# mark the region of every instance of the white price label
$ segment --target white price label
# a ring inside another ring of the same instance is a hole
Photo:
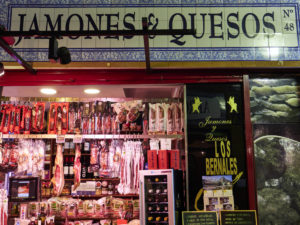
[[[73,139],[73,143],[82,143],[83,140],[82,135],[75,135]]]
[[[57,135],[56,138],[56,143],[60,144],[65,143],[65,135]]]

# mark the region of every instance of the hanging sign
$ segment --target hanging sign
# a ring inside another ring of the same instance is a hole
[[[218,225],[217,214],[216,212],[202,211],[186,211],[182,212],[182,224],[185,225]]]
[[[232,211],[221,211],[220,214],[220,225],[257,225],[257,221],[256,212],[255,210],[236,210]]]

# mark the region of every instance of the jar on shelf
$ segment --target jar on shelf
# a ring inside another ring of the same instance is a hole
[[[99,195],[103,194],[102,193],[102,187],[100,186],[102,186],[100,181],[99,180],[96,184],[96,193],[94,194]]]

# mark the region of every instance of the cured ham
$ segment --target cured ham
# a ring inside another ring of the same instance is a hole
[[[75,191],[80,184],[81,172],[81,162],[80,160],[81,156],[80,145],[78,144],[76,144],[76,148],[75,157],[74,165],[73,169],[74,173],[74,182],[73,191]]]
[[[59,144],[57,145],[57,149],[54,168],[54,175],[51,181],[53,184],[54,195],[59,196],[61,193],[64,186],[64,182],[63,163],[63,159],[62,146],[63,145]]]

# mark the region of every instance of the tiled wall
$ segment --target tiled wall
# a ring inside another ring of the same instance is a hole
[[[206,1],[202,0],[74,0],[3,0],[4,3],[0,9],[0,23],[5,25],[10,30],[18,31],[41,30],[50,30],[50,25],[54,26],[57,31],[60,23],[60,30],[94,30],[93,23],[100,30],[113,30],[142,29],[141,21],[142,17],[147,17],[149,21],[149,29],[196,29],[197,35],[171,36],[157,36],[149,39],[151,61],[281,61],[300,60],[298,32],[299,28],[298,15],[298,1],[236,0],[227,1],[223,0]],[[118,39],[105,37],[85,37],[73,38],[65,37],[59,40],[59,46],[66,46],[72,51],[72,61],[128,61],[133,62],[144,61],[144,46],[143,37],[137,36],[128,39],[120,36]],[[30,61],[48,61],[48,39],[26,39],[22,38],[12,47],[19,52],[21,56]],[[12,61],[9,55],[0,49],[0,61]]]

